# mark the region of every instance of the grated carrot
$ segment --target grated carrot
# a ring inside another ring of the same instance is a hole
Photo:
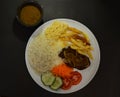
[[[53,68],[51,71],[54,75],[59,76],[63,78],[67,78],[71,76],[71,74],[69,73],[73,72],[73,68],[69,67],[65,64],[62,64],[58,65],[54,67]]]

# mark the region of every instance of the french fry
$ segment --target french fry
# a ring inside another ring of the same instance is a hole
[[[68,30],[73,31],[75,33],[80,34],[86,39],[87,39],[88,42],[89,40],[88,35],[77,29],[72,27],[68,27]]]
[[[83,32],[77,29],[72,27],[68,27],[68,30],[72,31],[78,34],[82,34]]]

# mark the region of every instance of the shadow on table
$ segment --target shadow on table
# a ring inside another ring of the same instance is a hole
[[[20,39],[22,41],[27,42],[32,33],[34,32],[37,27],[41,25],[42,23],[43,25],[43,19],[41,23],[41,24],[40,24],[36,27],[28,28],[23,26],[18,22],[16,18],[14,18],[13,23],[13,31],[16,37]]]

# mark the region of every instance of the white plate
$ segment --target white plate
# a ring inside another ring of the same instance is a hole
[[[100,51],[98,43],[95,37],[91,31],[84,25],[79,22],[69,19],[53,19],[55,20],[51,20],[45,23],[38,28],[31,36],[27,44],[25,54],[26,65],[29,72],[33,80],[40,86],[44,89],[54,93],[58,93],[62,94],[71,93],[79,90],[86,86],[93,78],[95,75],[98,69],[100,61]],[[94,49],[92,53],[94,58],[94,60],[91,60],[91,65],[87,68],[83,70],[79,70],[79,71],[82,75],[82,80],[79,85],[72,86],[72,88],[68,90],[62,90],[62,89],[55,91],[51,89],[48,87],[44,86],[42,82],[41,81],[40,76],[35,73],[31,67],[28,61],[28,57],[27,54],[28,56],[27,52],[28,46],[33,38],[41,32],[47,27],[54,21],[57,20],[63,21],[69,24],[69,26],[74,27],[82,31],[88,35],[90,39],[90,42],[91,44]]]

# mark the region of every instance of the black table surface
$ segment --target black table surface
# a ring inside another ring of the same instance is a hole
[[[20,26],[16,20],[15,15],[16,17],[16,13],[17,7],[25,0],[1,0],[0,3],[0,13],[1,11],[0,18],[0,97],[4,96],[9,97],[47,97],[45,96],[52,97],[69,97],[67,96],[74,97],[120,97],[120,75],[119,77],[120,71],[120,63],[119,59],[120,51],[120,40],[119,35],[120,37],[119,22],[119,11],[120,13],[118,2],[114,1],[106,0],[37,0],[42,6],[44,11],[43,22],[45,22],[52,19],[59,18],[68,18],[73,19],[82,23],[88,27],[93,33],[97,39],[100,47],[101,54],[101,58],[100,65],[98,71],[93,79],[87,86],[80,90],[76,92],[64,95],[56,94],[47,91],[43,89],[34,82],[27,70],[27,68],[25,62],[25,50],[27,42],[31,34],[35,29],[26,29]]]

